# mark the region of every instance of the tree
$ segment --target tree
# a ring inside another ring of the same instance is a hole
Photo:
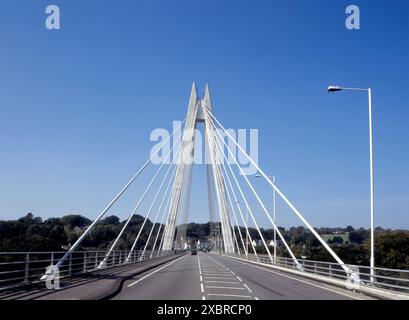
[[[329,243],[334,244],[342,244],[344,242],[342,237],[338,236],[334,236],[329,242]]]
[[[90,224],[92,222],[89,219],[80,215],[67,215],[63,217],[62,216],[61,220],[64,225],[71,227],[72,230],[75,227],[84,227]]]
[[[380,267],[400,269],[409,269],[409,231],[395,231],[393,232],[387,232],[379,234],[375,233],[375,256],[376,266]],[[365,246],[368,250],[370,243],[369,241],[365,241]]]
[[[352,226],[348,225],[350,226],[347,226],[345,230],[346,230],[346,232],[350,233],[354,231],[355,230]]]

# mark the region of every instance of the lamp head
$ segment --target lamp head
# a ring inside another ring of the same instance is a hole
[[[330,93],[340,91],[342,90],[342,87],[338,86],[329,86],[328,89],[328,93]]]

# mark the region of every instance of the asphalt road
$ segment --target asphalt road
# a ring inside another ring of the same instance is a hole
[[[257,300],[261,299],[280,300],[322,300],[371,299],[366,296],[346,290],[277,271],[267,268],[217,255],[200,253],[199,255],[186,255],[159,267],[130,279],[125,282],[121,291],[114,299],[119,300],[142,300],[146,299],[169,300],[237,300],[246,299]]]
[[[115,267],[92,272],[79,274],[72,277],[62,278],[60,282],[60,289],[50,290],[46,288],[45,282],[40,282],[29,287],[23,287],[11,288],[7,290],[0,291],[0,300],[93,300],[106,299],[121,289],[121,283],[138,274],[144,274],[174,260],[182,255],[178,255],[172,255],[154,259]]]

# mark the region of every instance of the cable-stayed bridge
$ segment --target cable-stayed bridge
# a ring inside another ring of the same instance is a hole
[[[180,125],[152,152],[147,160],[106,206],[72,246],[66,252],[50,252],[0,253],[0,299],[236,299],[367,299],[380,298],[409,299],[409,270],[397,270],[351,265],[346,264],[317,232],[303,214],[226,129],[214,113],[208,85],[200,99],[193,83],[186,117]],[[247,175],[239,160],[239,154],[257,170],[258,174],[286,205],[295,218],[304,224],[333,259],[327,262],[306,260],[296,256],[268,210],[262,197]],[[212,244],[212,252],[187,251],[186,230],[183,226],[188,219],[193,168],[198,125],[203,125],[207,184],[210,220],[215,222],[211,232],[217,235],[218,241]],[[81,249],[82,242],[129,189],[132,184],[138,183],[138,178],[162,151],[162,159],[117,236],[106,251],[85,251]],[[132,245],[128,250],[118,250],[118,244],[142,204],[147,202],[149,194],[152,198]],[[262,219],[268,222],[274,230],[274,239],[266,239],[260,228]],[[257,248],[249,230],[250,226],[255,227],[261,242]],[[148,232],[148,237],[143,247],[138,247],[142,232]],[[277,256],[277,245],[285,248],[287,257]],[[171,142],[173,137],[175,142],[168,149],[163,147]],[[171,160],[172,154],[176,154],[176,161]],[[149,219],[153,222],[147,231],[148,225]]]

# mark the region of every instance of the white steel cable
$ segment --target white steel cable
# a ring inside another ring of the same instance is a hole
[[[99,268],[101,268],[105,266],[107,260],[114,249],[117,243],[121,237],[130,222],[132,218],[143,201],[146,197],[146,196],[162,169],[166,162],[170,157],[175,146],[175,144],[174,143],[171,149],[162,163],[151,180],[149,184],[140,198],[138,202],[129,216],[126,222],[117,237],[114,242],[111,246],[104,258],[100,263],[98,267]],[[139,231],[138,236],[140,235],[142,228],[140,228]],[[147,218],[146,216],[143,225],[145,224]]]
[[[167,197],[166,205],[165,205],[159,226],[152,250],[151,257],[155,249],[159,235],[162,228],[162,224],[166,215],[167,218],[167,212],[169,215],[168,208],[170,203],[171,195],[172,192],[170,191]],[[173,173],[173,176],[170,180],[167,188],[170,190],[169,188],[174,178],[176,171],[177,166],[175,166],[175,169]],[[164,232],[162,232],[162,235],[160,244],[158,248],[158,253],[159,251],[160,245],[162,244]],[[163,231],[165,227],[163,225]],[[165,197],[165,195],[163,199],[164,201]]]
[[[169,209],[172,213],[168,215],[166,223],[165,233],[162,250],[165,248],[165,250],[169,250],[173,247],[175,235],[175,225],[177,221],[178,213],[180,212],[181,200],[182,193],[184,189],[185,179],[185,173],[190,154],[191,148],[192,150],[193,130],[198,108],[197,104],[192,110],[193,117],[189,119],[186,123],[183,133],[182,144],[181,151],[178,164],[178,168],[172,190],[172,194],[171,203]]]
[[[291,249],[288,245],[281,233],[278,229],[275,223],[271,218],[268,212],[260,198],[252,185],[247,177],[243,171],[236,158],[222,137],[220,133],[216,130],[215,130],[219,137],[219,139],[222,139],[224,145],[227,149],[229,154],[234,160],[242,175],[245,180],[249,186],[262,208],[266,215],[272,223],[274,228],[275,228],[286,248],[289,253],[299,269],[302,269],[302,267],[293,253]],[[266,249],[272,262],[274,263],[274,260],[271,255],[268,249],[266,248]],[[264,243],[265,247],[268,247],[267,246],[263,237],[262,239],[263,243]],[[221,144],[219,144],[219,145],[222,150]],[[227,160],[225,156],[226,162]],[[230,166],[229,162],[228,165]],[[225,157],[224,153],[223,154]]]
[[[147,217],[146,216],[143,224],[138,233],[138,235],[127,258],[128,261],[135,246],[142,230],[145,223],[146,223],[146,219]],[[191,119],[194,114],[195,116],[195,109],[192,109],[188,114],[186,118],[186,123],[188,123]],[[171,177],[163,198],[161,202],[161,204],[158,210],[158,212],[159,212],[163,204],[164,198],[165,200],[166,193],[172,180],[172,177]],[[159,234],[165,213],[164,214],[162,217],[160,225],[158,231],[158,236]],[[178,147],[177,155],[179,153],[181,148],[181,143]],[[157,238],[156,236],[154,246],[156,245]],[[176,174],[175,173],[176,167],[175,165],[175,169],[172,175]],[[183,132],[182,132],[179,137],[183,136]],[[154,226],[154,224],[152,227],[152,231]],[[151,257],[153,253],[153,249],[151,255]],[[174,146],[175,145],[173,145],[172,150]],[[169,154],[172,152],[171,150]]]
[[[252,211],[242,190],[238,182],[230,165],[227,160],[227,163],[233,178],[241,196],[250,215],[262,240],[266,250],[270,257],[272,259],[271,255],[266,244],[264,240],[264,238],[253,215]],[[241,209],[238,204],[238,207],[243,220],[244,222],[244,220]],[[247,224],[245,223],[247,234],[249,235]],[[221,148],[220,141],[216,140],[220,148]],[[256,252],[253,242],[252,243],[252,244],[254,252]],[[205,114],[208,118],[210,122],[210,117],[208,117],[206,111]],[[224,159],[226,159],[224,152],[220,152],[224,155]]]
[[[205,133],[207,136],[207,140],[209,148],[210,161],[211,161],[216,193],[217,198],[222,230],[224,248],[226,252],[234,251],[234,244],[229,242],[233,240],[228,236],[231,231],[228,226],[228,222],[223,212],[227,214],[227,209],[223,200],[220,188],[222,184],[219,174],[221,173],[216,165],[221,162],[220,155],[217,154],[217,147],[214,143],[215,141],[215,137],[211,138],[212,130],[212,121],[205,121],[206,124]]]
[[[253,241],[248,230],[248,228],[244,218],[241,212],[241,209],[238,203],[238,201],[232,185],[231,182],[230,178],[224,164],[224,162],[222,166],[225,174],[224,174],[227,179],[230,190],[233,194],[233,197],[234,201],[240,210],[241,217],[246,229],[246,232],[251,241],[253,250],[256,257],[257,257],[257,253],[254,247]],[[248,254],[247,249],[246,247],[245,247],[237,217],[234,208],[233,209],[232,207],[234,216],[237,226],[241,239],[244,251],[247,257]],[[231,203],[231,199],[229,189],[227,188],[228,195],[230,199]]]
[[[332,256],[341,266],[347,274],[354,274],[354,272],[347,266],[321,237],[302,215],[280,190],[270,179],[258,165],[254,161],[243,149],[231,136],[228,132],[212,113],[210,112],[211,117],[218,123],[223,130],[245,156],[257,169],[264,178],[275,190],[279,195],[307,227],[327,250]],[[209,109],[205,106],[204,106],[205,110]],[[278,234],[280,232],[277,230]]]
[[[63,264],[66,259],[78,246],[92,229],[95,225],[106,213],[116,202],[129,187],[140,174],[152,160],[159,152],[162,146],[164,146],[171,138],[174,134],[182,125],[186,120],[187,116],[178,126],[166,140],[162,143],[161,147],[159,147],[157,151],[153,153],[150,157],[132,178],[128,182],[115,197],[111,201],[97,217],[85,231],[56,264],[55,267],[59,267]],[[40,279],[44,280],[47,278],[48,274],[47,273]]]
[[[155,226],[160,213],[168,190],[171,183],[177,167],[175,165],[174,168],[168,184],[163,196],[160,204],[158,209],[153,223],[147,240],[143,250],[142,255],[143,256],[146,250],[151,238]],[[158,233],[160,229],[161,224],[160,223]]]
[[[173,165],[169,165],[169,167],[167,171],[165,176],[162,181],[155,196],[149,209],[145,216],[144,222],[140,228],[136,238],[126,259],[126,262],[128,262],[140,236],[142,231],[151,212],[161,191],[164,184],[172,166]],[[145,251],[144,249],[141,258],[142,260]],[[180,148],[180,144],[178,148],[179,149],[175,152],[178,152]],[[167,159],[163,161],[165,162],[164,163],[168,160]],[[171,149],[170,154],[172,151]],[[146,245],[148,242],[145,245],[146,248]]]

